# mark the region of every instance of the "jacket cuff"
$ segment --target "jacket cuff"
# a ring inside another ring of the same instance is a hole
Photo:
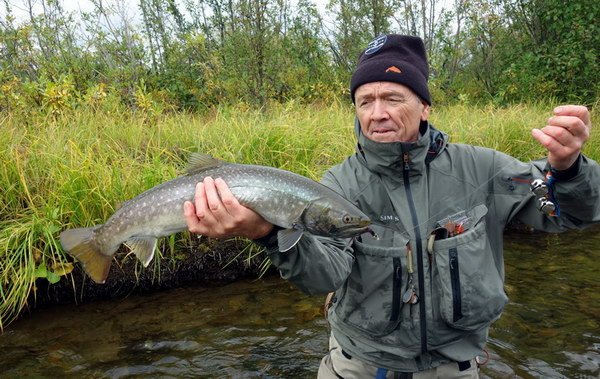
[[[575,162],[568,168],[564,170],[556,170],[550,167],[550,171],[555,180],[560,181],[568,181],[576,176],[579,172],[580,167],[582,158],[581,153]]]

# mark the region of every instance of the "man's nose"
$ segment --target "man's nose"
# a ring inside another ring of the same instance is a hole
[[[371,116],[373,120],[383,120],[389,118],[389,115],[384,101],[380,100],[375,100],[373,108],[372,116]]]

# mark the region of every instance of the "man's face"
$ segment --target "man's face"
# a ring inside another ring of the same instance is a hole
[[[421,100],[413,91],[406,86],[392,82],[371,82],[359,86],[355,93],[355,101],[356,113],[360,123],[362,132],[369,139],[379,142],[412,142],[418,140],[420,122],[426,120],[429,115],[429,105]]]

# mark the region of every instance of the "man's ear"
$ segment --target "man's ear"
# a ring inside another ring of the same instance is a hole
[[[424,101],[422,101],[423,108],[421,114],[421,121],[427,121],[429,116],[430,110],[430,105]]]
[[[355,121],[354,125],[355,129],[355,135],[358,136],[361,134],[361,127],[360,122],[357,116],[355,116]]]

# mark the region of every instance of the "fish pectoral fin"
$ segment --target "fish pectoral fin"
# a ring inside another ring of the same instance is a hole
[[[157,244],[157,237],[145,236],[147,237],[135,237],[128,239],[125,243],[142,263],[144,267],[147,267],[153,257]]]
[[[278,239],[278,246],[280,252],[285,252],[289,250],[298,243],[305,230],[301,229],[291,228],[293,229],[285,229],[281,230],[277,233]]]

